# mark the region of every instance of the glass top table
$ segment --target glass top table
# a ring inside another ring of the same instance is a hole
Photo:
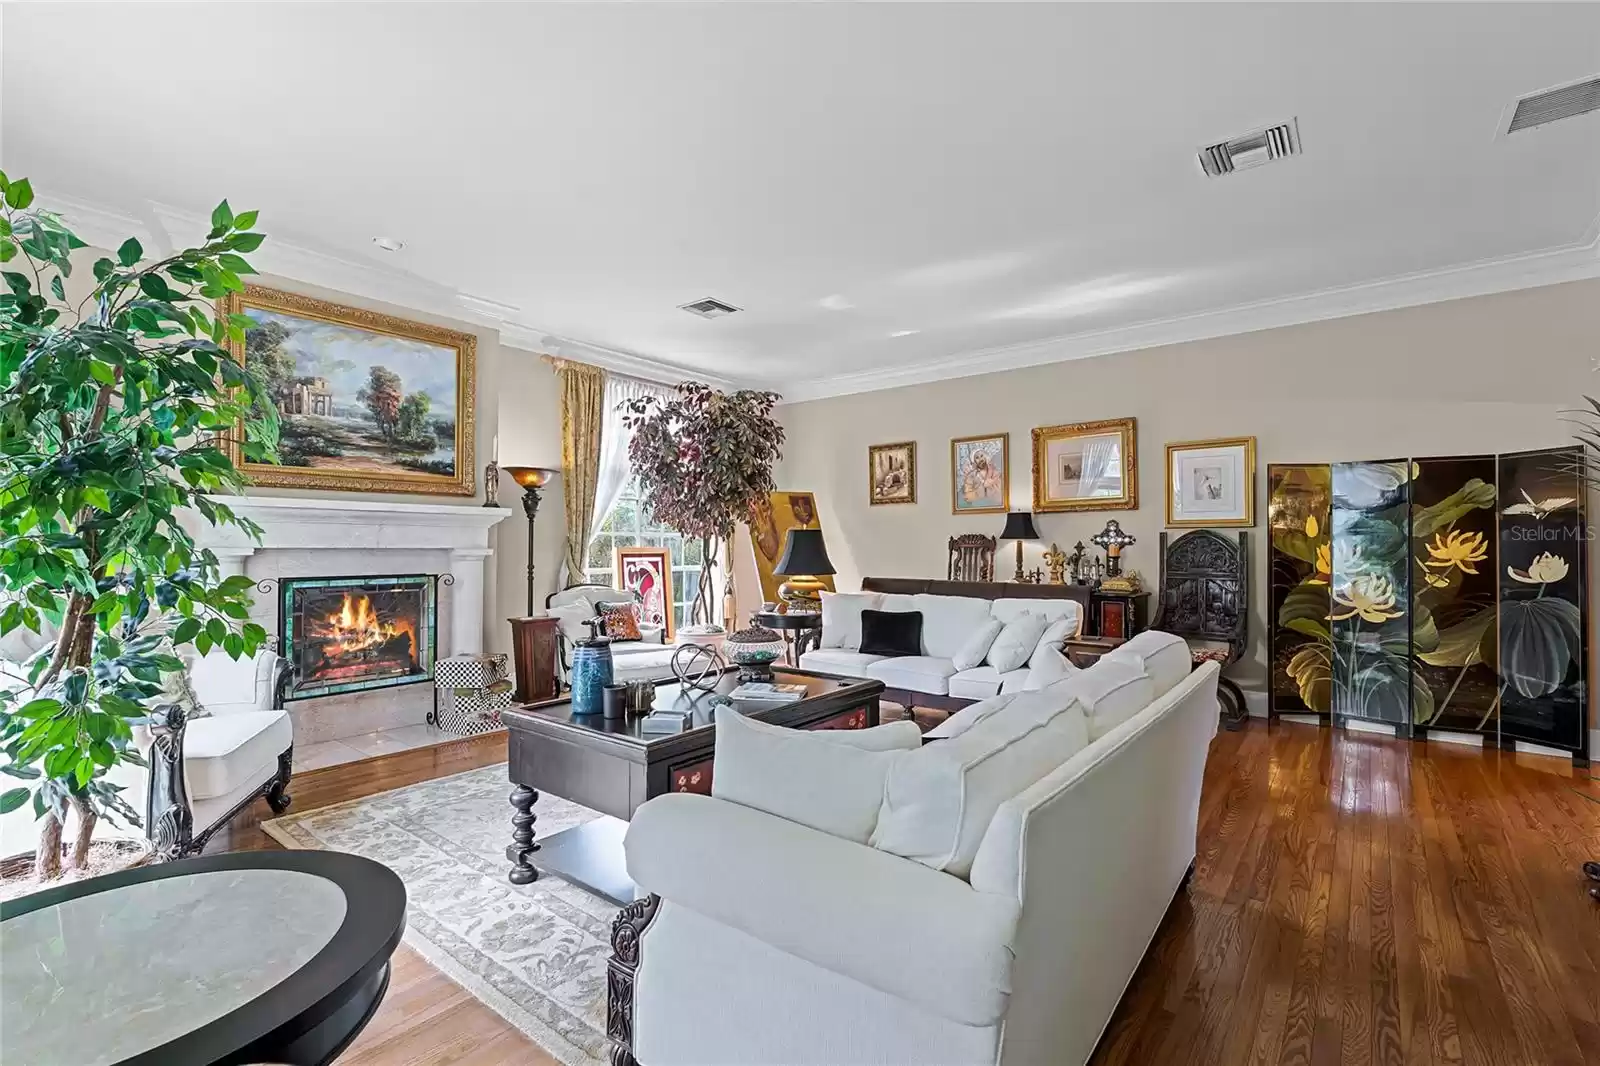
[[[356,856],[319,852],[271,852],[217,856],[151,866],[76,882],[8,902],[0,910],[0,1061],[37,1066],[104,1066],[150,1062],[170,1066],[219,1062],[249,1048],[252,1061],[323,1062],[364,1026],[387,984],[387,961],[404,928],[404,887],[388,868]]]

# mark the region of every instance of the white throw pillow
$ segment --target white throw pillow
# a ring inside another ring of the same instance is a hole
[[[960,735],[981,721],[996,713],[1011,703],[1019,693],[1001,693],[969,705],[953,713],[943,722],[931,729],[924,735],[927,740],[946,739]]]
[[[1072,664],[1068,658],[1054,647],[1042,648],[1043,654],[1037,651],[1030,661],[1030,668],[1022,686],[1023,691],[1031,691],[1042,690],[1079,672],[1079,668]]]
[[[859,649],[862,636],[861,612],[865,609],[879,609],[882,597],[876,593],[833,593],[821,591],[821,612],[822,630],[820,647],[844,649],[854,651]]]
[[[1084,713],[1070,692],[1045,691],[1021,694],[955,736],[892,755],[882,809],[870,842],[874,847],[966,879],[983,836],[999,806],[1053,771],[1090,742]]]
[[[591,636],[591,629],[583,623],[596,618],[596,610],[587,600],[580,600],[572,603],[549,608],[548,615],[557,619],[562,636],[572,643],[587,639]]]
[[[987,657],[988,664],[1002,674],[1022,667],[1029,660],[1050,622],[1044,616],[1024,612],[1006,623],[990,648]]]
[[[1050,686],[1046,691],[1071,693],[1078,701],[1086,715],[1090,740],[1094,742],[1145,708],[1157,698],[1156,686],[1142,668],[1133,662],[1102,656],[1094,665]]]
[[[995,640],[1004,628],[1004,624],[996,619],[987,619],[973,632],[951,659],[957,671],[976,668],[984,662]]]
[[[922,745],[915,723],[897,723],[869,730],[798,730],[755,721],[726,706],[717,708],[712,795],[783,818],[856,843],[866,843],[875,828],[883,800],[886,777],[896,758],[906,750]],[[872,744],[885,744],[884,750],[869,750]]]
[[[1062,642],[1075,632],[1076,620],[1058,619],[1050,622],[1033,650],[1028,663],[1029,667],[1038,667],[1050,653],[1060,654]]]
[[[1101,658],[1117,661],[1134,662],[1141,666],[1154,683],[1156,696],[1163,695],[1186,677],[1193,668],[1192,655],[1186,641],[1175,635],[1159,631],[1148,630],[1138,634]]]

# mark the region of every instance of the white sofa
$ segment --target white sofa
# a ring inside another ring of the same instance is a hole
[[[547,597],[546,603],[550,614],[559,620],[561,636],[560,671],[563,680],[567,677],[571,661],[571,651],[577,642],[590,636],[589,628],[583,623],[598,616],[597,604],[604,602],[620,602],[637,598],[630,592],[594,583],[570,587]],[[671,661],[675,647],[663,644],[662,627],[640,623],[641,641],[612,642],[613,674],[615,682],[671,678]]]
[[[1002,673],[986,663],[960,670],[953,660],[974,631],[991,619],[1005,623],[1025,612],[1068,623],[1066,636],[1076,636],[1083,630],[1082,604],[1072,599],[1012,598],[987,599],[926,593],[908,594],[867,592],[844,594],[823,593],[823,622],[821,646],[802,655],[799,666],[821,672],[877,679],[894,692],[885,694],[889,700],[947,706],[1020,690],[1029,674],[1026,664]],[[890,657],[862,653],[859,613],[863,607],[888,612],[919,611],[922,615],[922,655]]]
[[[1218,719],[1216,664],[1190,672],[1187,654],[1161,652],[1163,634],[1154,634],[1128,654],[1116,653],[1042,691],[999,696],[956,713],[919,749],[893,752],[877,827],[865,845],[714,795],[668,794],[641,805],[626,834],[627,871],[645,895],[623,910],[614,924],[608,1013],[616,1063],[646,1066],[1076,1066],[1087,1061],[1171,902],[1192,869],[1204,765]],[[932,835],[966,857],[915,854],[909,842],[940,822],[936,804],[917,814],[914,766],[966,775],[942,817],[963,820],[957,840]],[[1054,766],[1039,766],[1039,754],[1078,749]],[[1005,744],[982,759],[972,753],[999,734]],[[1063,745],[1070,725],[1084,738]]]

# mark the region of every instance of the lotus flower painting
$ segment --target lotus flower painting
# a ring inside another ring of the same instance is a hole
[[[1327,714],[1330,706],[1331,653],[1329,580],[1332,574],[1331,515],[1331,468],[1329,464],[1273,464],[1268,467],[1268,494],[1270,607],[1269,632],[1270,701],[1273,712]]]

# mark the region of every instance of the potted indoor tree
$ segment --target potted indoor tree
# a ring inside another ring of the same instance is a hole
[[[785,431],[771,414],[779,398],[775,392],[748,390],[726,393],[692,380],[676,386],[676,396],[663,401],[650,398],[627,401],[625,422],[634,432],[629,448],[630,462],[640,484],[643,502],[654,519],[702,542],[702,562],[690,622],[701,627],[711,622],[714,591],[712,569],[719,543],[727,543],[738,523],[747,520],[755,504],[776,488],[771,468],[780,457]],[[732,566],[726,578],[725,595],[733,595]]]
[[[143,761],[132,741],[132,723],[163,710],[163,678],[184,669],[174,650],[190,643],[203,655],[216,646],[235,658],[253,654],[268,639],[263,627],[247,621],[249,578],[220,578],[215,555],[198,547],[178,519],[186,509],[212,524],[237,526],[256,537],[260,529],[207,495],[235,491],[244,483],[226,444],[245,422],[244,456],[272,462],[277,436],[276,413],[256,379],[228,355],[224,344],[241,337],[249,319],[213,315],[213,302],[243,287],[240,275],[254,272],[241,254],[259,247],[255,211],[235,215],[225,201],[214,210],[206,243],[151,262],[134,238],[90,264],[86,245],[53,214],[34,208],[30,182],[0,176],[0,278],[0,547],[0,637],[22,628],[54,637],[28,661],[0,665],[0,772],[22,783],[0,792],[0,813],[30,804],[42,824],[32,873],[42,881],[60,876],[63,826],[70,810],[77,818],[69,865],[83,868],[97,820],[104,815],[138,824],[138,815],[105,775],[120,763]],[[95,285],[77,286],[73,267],[89,267]]]

